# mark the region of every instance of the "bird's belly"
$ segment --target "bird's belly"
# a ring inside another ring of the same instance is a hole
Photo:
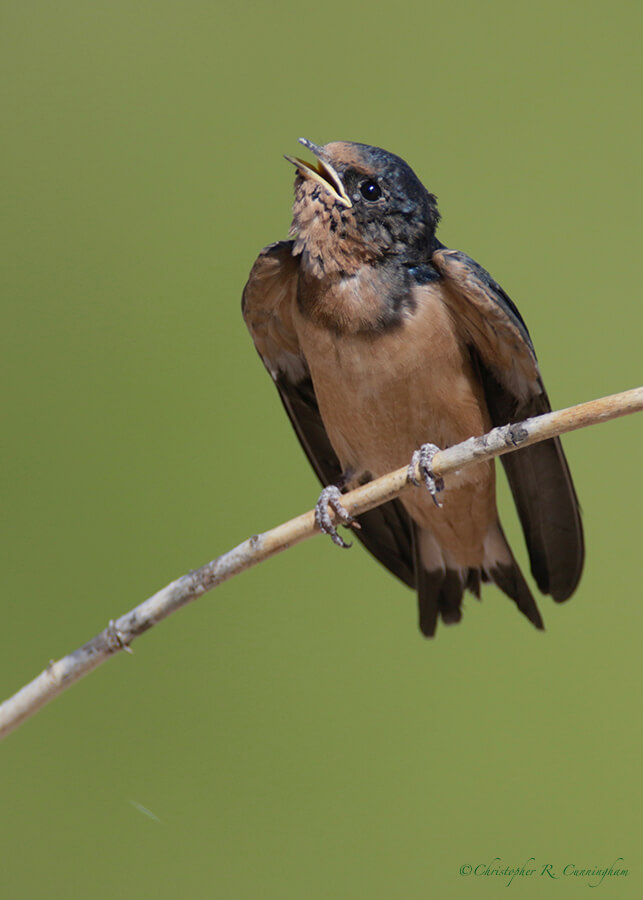
[[[357,471],[368,469],[375,477],[407,463],[412,452],[427,441],[446,447],[489,429],[489,417],[481,386],[475,378],[467,351],[458,341],[448,314],[440,302],[436,302],[396,328],[380,334],[335,335],[304,320],[300,321],[298,330],[303,352],[309,366],[322,418],[331,442],[344,468]]]
[[[375,478],[409,463],[414,450],[427,441],[444,448],[490,429],[490,420],[481,386],[476,379],[466,349],[460,345],[443,305],[437,303],[432,315],[423,314],[384,334],[337,336],[309,323],[300,323],[299,338],[309,366],[321,414],[328,436],[352,487],[367,476]],[[407,491],[401,498],[412,518],[423,527],[430,528],[441,544],[469,565],[479,564],[484,536],[495,515],[495,488],[493,463],[481,463],[446,477],[442,509],[437,508],[426,490]]]

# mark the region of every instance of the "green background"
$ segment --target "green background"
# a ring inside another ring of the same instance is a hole
[[[296,138],[359,140],[402,154],[441,201],[443,242],[471,253],[504,285],[528,321],[555,408],[640,384],[640,96],[636,77],[640,21],[635,2],[276,3],[15,1],[1,3],[2,165],[2,595],[0,689],[5,696],[164,584],[250,536],[311,507],[319,491],[240,317],[240,293],[259,248],[288,234],[293,171],[280,155],[297,151]],[[0,746],[0,897],[368,898],[501,897],[504,879],[459,876],[459,868],[499,859],[503,865],[603,866],[622,856],[630,875],[601,884],[601,897],[642,895],[640,844],[641,672],[640,421],[632,417],[568,436],[565,443],[584,511],[588,562],[578,594],[564,607],[542,600],[547,632],[537,634],[494,587],[466,603],[464,623],[424,642],[416,629],[414,597],[358,547],[346,554],[317,538],[237,578],[167,621],[39,713]],[[514,880],[511,891],[524,897],[587,894],[586,878]],[[521,561],[526,555],[504,486],[503,519]]]

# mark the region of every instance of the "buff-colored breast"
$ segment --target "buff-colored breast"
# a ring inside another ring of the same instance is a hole
[[[482,390],[474,375],[466,347],[459,339],[452,319],[442,300],[440,283],[416,288],[417,306],[399,325],[383,333],[371,332],[336,336],[296,311],[294,321],[302,351],[309,365],[325,429],[345,471],[350,471],[354,484],[365,471],[376,477],[408,463],[414,450],[426,441],[445,447],[489,430],[490,421]],[[496,518],[493,464],[484,463],[447,477],[442,509],[436,508],[427,490],[406,491],[401,501],[420,526],[430,528],[442,546],[451,551],[461,564],[476,565],[482,561],[482,544],[489,528]]]

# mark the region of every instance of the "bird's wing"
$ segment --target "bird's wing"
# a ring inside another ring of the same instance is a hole
[[[533,346],[525,324],[513,302],[485,270],[472,259],[459,251],[440,249],[433,254],[432,262],[443,277],[445,300],[452,311],[454,321],[470,350],[473,361],[480,374],[491,419],[498,426],[550,411],[551,407],[540,374]],[[559,438],[554,438],[501,457],[516,504],[529,552],[532,573],[541,591],[560,601],[567,599],[574,591],[580,578],[584,557],[584,544],[579,505],[566,459]]]
[[[276,385],[283,404],[301,444],[322,485],[337,484],[342,476],[340,463],[331,445],[321,417],[309,369],[298,342],[292,314],[296,298],[298,275],[298,258],[292,256],[293,242],[278,242],[263,249],[252,268],[242,299],[242,312],[258,352]],[[411,587],[415,586],[412,531],[410,517],[400,502],[395,500],[359,516],[360,530],[354,533],[371,553],[393,573]]]

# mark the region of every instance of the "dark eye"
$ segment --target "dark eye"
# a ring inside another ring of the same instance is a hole
[[[365,200],[373,202],[377,201],[382,195],[381,189],[376,181],[368,179],[363,181],[359,186],[360,193]]]

